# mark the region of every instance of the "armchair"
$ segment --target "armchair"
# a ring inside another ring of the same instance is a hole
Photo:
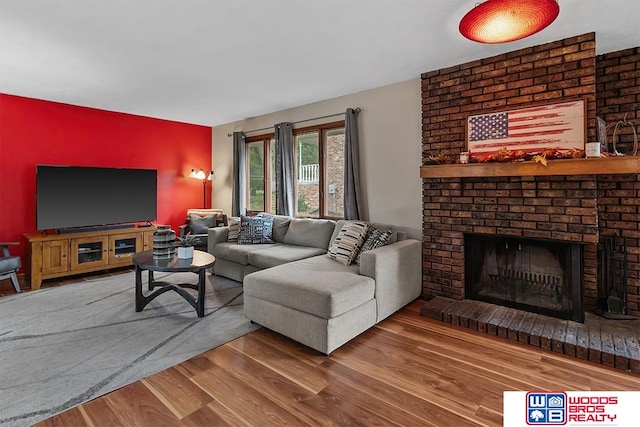
[[[206,250],[208,238],[208,228],[212,228],[227,225],[227,216],[223,214],[222,209],[187,209],[187,217],[184,224],[179,227],[179,237],[183,237],[190,233],[196,237],[195,246]]]
[[[11,256],[9,250],[9,246],[16,246],[20,244],[16,242],[0,242],[0,247],[2,251],[0,258],[0,280],[10,278],[16,292],[20,293],[20,288],[16,272],[21,266],[21,260],[19,256]]]

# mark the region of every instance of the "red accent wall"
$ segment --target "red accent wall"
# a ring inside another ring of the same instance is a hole
[[[158,169],[157,224],[169,224],[176,230],[184,222],[186,209],[203,207],[203,186],[201,182],[187,177],[192,168],[211,170],[212,128],[208,127],[58,103],[4,94],[0,94],[0,241],[22,241],[22,233],[35,232],[36,164]],[[211,183],[207,183],[207,206],[210,207]],[[23,244],[13,253],[23,255]]]

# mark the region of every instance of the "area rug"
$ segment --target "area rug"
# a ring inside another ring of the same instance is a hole
[[[243,314],[242,285],[236,282],[208,274],[205,317],[199,319],[194,309],[175,292],[163,293],[140,312],[135,312],[134,272],[127,272],[119,275],[34,291],[0,298],[0,426],[27,426],[160,371],[257,329]],[[156,273],[154,278],[168,281],[197,283],[197,275],[190,273]]]

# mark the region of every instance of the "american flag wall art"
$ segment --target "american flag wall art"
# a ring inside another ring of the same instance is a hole
[[[534,107],[509,111],[469,116],[467,120],[467,151],[478,153],[483,152],[494,152],[504,148],[514,151],[519,150],[527,152],[535,152],[554,149],[559,150],[584,149],[585,139],[585,105],[584,100],[578,100],[558,104]]]

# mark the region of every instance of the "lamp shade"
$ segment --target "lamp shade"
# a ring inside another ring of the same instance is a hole
[[[508,42],[518,40],[539,32],[553,22],[559,14],[559,6],[556,0],[489,0],[478,5],[463,17],[459,25],[459,31],[465,37],[471,40],[487,44]]]
[[[207,176],[203,170],[201,169],[196,172],[193,168],[188,176],[191,178],[193,178],[201,180],[205,180],[205,179]]]

